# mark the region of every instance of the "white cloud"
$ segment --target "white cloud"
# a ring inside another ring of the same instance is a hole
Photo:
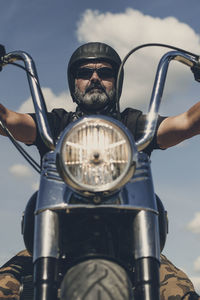
[[[31,177],[32,173],[30,169],[26,165],[20,164],[16,164],[14,165],[9,168],[9,172],[13,175],[17,177]]]
[[[67,110],[68,111],[73,111],[75,106],[71,99],[71,96],[66,92],[62,92],[61,94],[57,95],[55,95],[51,89],[46,87],[47,88],[42,88],[42,90],[47,108],[48,111],[50,111],[54,108],[63,108]],[[29,97],[20,107],[18,110],[18,112],[25,113],[29,113],[34,112],[34,110],[31,97]]]
[[[200,255],[194,262],[194,270],[196,271],[200,271]]]
[[[173,17],[168,17],[164,19],[158,18],[143,14],[142,12],[129,8],[123,13],[118,13],[114,14],[109,12],[101,13],[98,11],[86,10],[78,24],[77,34],[78,38],[81,43],[93,41],[99,41],[107,43],[114,47],[118,52],[122,58],[134,47],[144,43],[149,43],[156,42],[160,43],[171,44],[178,47],[182,47],[190,51],[198,52],[200,46],[199,35],[188,25],[179,21]],[[163,50],[154,47],[143,50],[130,58],[125,66],[126,77],[123,92],[123,99],[126,99],[126,104],[133,106],[140,105],[143,109],[144,101],[149,101],[153,82],[152,74],[154,78],[156,65],[162,53],[168,52],[167,48]],[[168,80],[165,93],[169,96],[177,90],[181,90],[187,88],[188,76],[193,77],[185,66],[174,62],[170,67],[170,76]],[[121,103],[124,107],[124,101]]]
[[[86,10],[78,24],[77,31],[78,40],[82,43],[92,41],[101,41],[109,44],[115,48],[122,58],[132,49],[140,44],[156,42],[160,43],[171,44],[175,46],[182,47],[190,51],[198,51],[200,44],[199,35],[188,25],[179,21],[173,17],[169,17],[162,19],[143,14],[142,12],[130,8],[121,13],[114,14],[109,12],[101,13],[98,11]],[[157,64],[162,55],[169,49],[153,48],[147,48],[130,57],[125,65],[125,77],[121,105],[124,107],[130,106],[146,110],[150,98]],[[178,90],[183,92],[188,86],[193,77],[188,68],[174,61],[170,66],[170,69],[164,94],[169,98]],[[58,107],[62,107],[68,110],[74,110],[75,106],[71,99],[70,93],[64,92],[56,96],[50,88],[42,88],[47,107],[49,111],[53,108]],[[19,108],[19,112],[33,112],[33,106],[29,97]]]
[[[188,229],[194,233],[200,233],[200,212],[196,212],[194,216],[194,218],[187,226]]]
[[[199,37],[189,25],[181,22],[173,17],[168,17],[163,19],[145,15],[140,11],[129,8],[123,13],[112,14],[108,12],[104,13],[100,13],[98,10],[93,11],[89,9],[85,11],[78,25],[77,35],[80,42],[93,41],[100,40],[109,43],[118,48],[119,52],[123,55],[125,55],[127,51],[139,44],[150,42],[173,43],[180,47],[189,47],[191,51],[197,49],[196,47],[199,43]],[[88,30],[92,27],[93,30]]]
[[[194,276],[190,277],[191,280],[194,285],[195,289],[195,290],[199,295],[200,291],[200,277],[196,276]]]

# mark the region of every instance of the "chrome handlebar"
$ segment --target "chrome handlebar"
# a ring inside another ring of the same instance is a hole
[[[158,117],[158,113],[161,101],[165,83],[167,73],[169,64],[171,60],[176,60],[190,67],[196,67],[200,69],[200,65],[199,61],[196,57],[189,54],[184,53],[180,51],[170,51],[165,54],[161,59],[158,65],[153,88],[148,111],[147,116],[145,127],[145,131],[142,137],[137,141],[136,140],[136,145],[139,151],[143,150],[151,141],[155,133],[157,122]],[[30,89],[36,114],[37,122],[40,134],[43,140],[47,147],[54,151],[55,145],[50,129],[47,118],[47,111],[42,91],[40,86],[38,77],[37,72],[34,61],[30,55],[24,52],[20,51],[15,51],[2,56],[0,62],[0,66],[4,66],[15,61],[20,60],[24,62],[25,67],[27,71],[27,75]]]
[[[154,83],[151,97],[145,127],[145,131],[143,135],[136,143],[139,152],[140,151],[147,147],[153,138],[156,128],[158,116],[158,113],[161,101],[165,83],[166,78],[169,64],[171,60],[176,60],[190,67],[196,66],[200,68],[199,60],[195,57],[191,55],[186,54],[179,51],[169,51],[161,58],[157,68],[157,70]]]
[[[19,60],[24,62],[25,67],[27,71],[27,75],[30,89],[34,107],[36,114],[36,116],[38,127],[41,137],[46,145],[46,146],[52,150],[54,150],[55,146],[47,118],[47,111],[45,102],[42,91],[40,86],[36,68],[35,64],[31,56],[28,54],[24,52],[20,51],[15,51],[5,55],[2,60],[2,66],[4,66],[8,64]]]

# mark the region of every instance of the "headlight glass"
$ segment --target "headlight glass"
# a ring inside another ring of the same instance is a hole
[[[126,176],[131,164],[132,152],[131,146],[128,138],[122,129],[115,124],[107,120],[94,118],[95,119],[87,119],[87,121],[76,124],[66,135],[63,140],[61,148],[61,162],[65,176],[72,184],[76,188],[80,190],[95,191],[106,191],[120,185],[120,181]]]

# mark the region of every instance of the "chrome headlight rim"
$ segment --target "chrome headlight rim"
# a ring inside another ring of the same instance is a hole
[[[136,162],[137,150],[135,143],[134,143],[132,135],[126,127],[120,122],[110,117],[98,115],[99,116],[90,116],[84,117],[72,123],[66,128],[62,134],[56,147],[57,157],[57,164],[58,170],[61,176],[66,183],[73,189],[77,192],[82,194],[91,196],[91,194],[101,193],[108,194],[118,190],[122,186],[133,176],[135,169]],[[78,126],[79,127],[92,122],[97,123],[101,122],[110,125],[119,131],[125,139],[129,149],[128,154],[128,162],[123,173],[118,178],[114,180],[114,184],[108,183],[103,185],[103,187],[89,185],[85,184],[77,183],[76,179],[72,177],[67,168],[64,167],[65,163],[63,159],[63,155],[65,145],[68,138],[71,132],[77,130]]]

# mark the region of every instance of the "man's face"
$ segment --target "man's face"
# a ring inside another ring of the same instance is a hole
[[[115,81],[114,76],[115,76],[114,71],[112,67],[109,63],[105,62],[96,62],[94,63],[86,63],[81,65],[77,71],[75,81],[75,96],[79,103],[85,106],[86,108],[94,110],[103,108],[108,102],[112,100],[115,95],[115,89],[114,85]]]

